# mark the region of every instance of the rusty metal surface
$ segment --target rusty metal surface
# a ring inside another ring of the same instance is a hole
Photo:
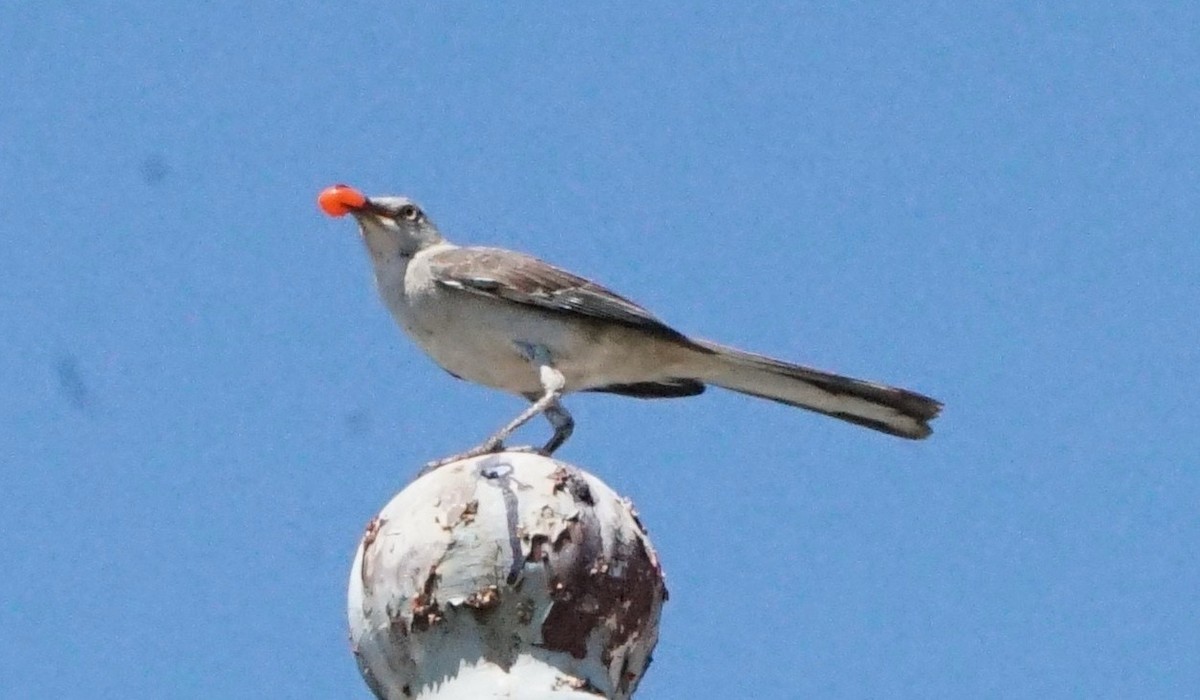
[[[658,635],[658,621],[666,591],[659,561],[630,503],[589,474],[554,460],[526,453],[504,453],[448,465],[418,479],[394,498],[366,529],[350,576],[349,611],[352,647],[367,683],[379,698],[630,698],[647,666]]]

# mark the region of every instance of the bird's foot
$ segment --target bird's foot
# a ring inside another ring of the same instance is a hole
[[[434,460],[429,462],[424,465],[418,474],[418,477],[423,476],[439,468],[455,462],[461,461],[492,452],[497,450],[483,450],[477,447],[470,450]]]

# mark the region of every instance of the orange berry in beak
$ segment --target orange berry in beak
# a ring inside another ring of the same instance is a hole
[[[366,197],[359,191],[347,185],[341,184],[336,184],[321,191],[317,200],[320,207],[327,215],[334,217],[339,217],[363,207],[366,202]]]

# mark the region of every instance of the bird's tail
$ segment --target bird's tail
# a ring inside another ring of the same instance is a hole
[[[937,416],[942,406],[940,402],[912,391],[841,376],[716,344],[694,338],[693,343],[710,352],[698,364],[703,368],[696,379],[742,393],[810,410],[893,435],[910,439],[922,439],[933,433],[928,422]]]

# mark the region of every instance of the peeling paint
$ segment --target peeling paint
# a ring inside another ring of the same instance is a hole
[[[601,697],[605,697],[603,693],[585,678],[564,675],[555,679],[555,689],[566,688],[577,691],[587,692]]]
[[[349,603],[353,645],[367,684],[378,698],[433,698],[436,690],[461,685],[460,697],[480,697],[471,687],[495,687],[500,675],[520,676],[519,687],[540,687],[551,698],[629,698],[636,688],[657,640],[659,615],[666,593],[660,564],[630,504],[598,480],[576,468],[533,454],[504,453],[447,465],[418,479],[389,503],[365,532],[350,582]],[[388,547],[372,546],[387,536]]]
[[[463,604],[467,606],[481,610],[485,610],[493,608],[500,604],[500,591],[498,586],[492,585],[484,589],[476,592],[467,597]]]
[[[384,518],[377,516],[369,521],[365,529],[361,544],[363,555],[361,559],[360,576],[364,588],[368,587],[369,577],[368,569],[371,559],[370,555],[372,547],[378,535],[379,530],[387,522]]]

